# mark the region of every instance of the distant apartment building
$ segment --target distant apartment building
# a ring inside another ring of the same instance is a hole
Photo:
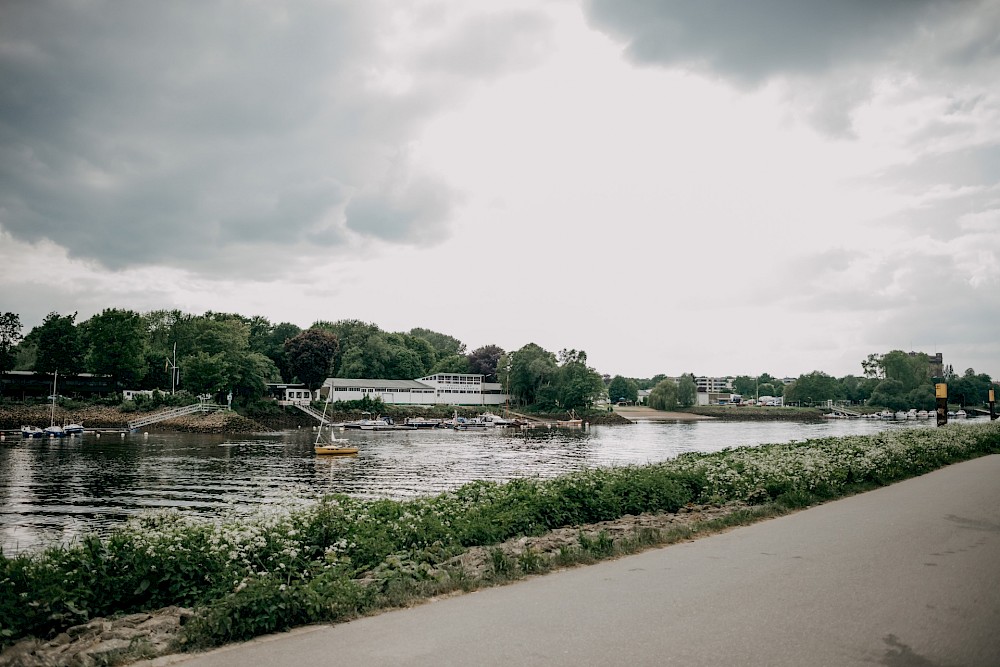
[[[698,393],[723,393],[732,391],[732,382],[734,378],[730,377],[709,377],[704,376],[694,378]]]

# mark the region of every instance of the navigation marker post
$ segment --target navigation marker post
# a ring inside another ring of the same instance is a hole
[[[947,383],[937,383],[935,386],[936,406],[937,420],[937,426],[943,426],[947,424]]]
[[[997,416],[995,406],[995,391],[992,387],[989,391],[989,401],[990,417],[991,421],[997,419]]]

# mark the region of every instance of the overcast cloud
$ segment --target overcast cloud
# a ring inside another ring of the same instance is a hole
[[[943,352],[948,363],[1000,375],[1000,4],[984,0],[788,1],[551,0],[502,3],[502,11],[456,0],[266,3],[238,2],[7,2],[0,7],[0,309],[18,312],[30,328],[52,310],[88,317],[106,307],[234,311],[307,326],[316,319],[359,318],[394,331],[424,326],[454,335],[468,344],[585,349],[599,371],[624,374],[857,373],[866,354],[904,348]]]

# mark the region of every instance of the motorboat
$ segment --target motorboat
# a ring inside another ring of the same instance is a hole
[[[955,418],[962,419],[967,418],[967,414],[965,410],[963,409],[959,409],[955,414]]]
[[[930,417],[931,415],[932,414],[925,410],[921,410],[917,412],[917,418],[920,419],[926,419]]]
[[[452,421],[452,427],[456,430],[475,430],[488,428],[492,428],[494,424],[484,422],[481,418],[468,418],[455,416]]]
[[[515,426],[516,422],[499,416],[490,412],[486,412],[479,415],[477,419],[488,425],[496,427],[504,427]]]
[[[429,419],[422,417],[413,417],[411,418],[406,418],[404,422],[404,426],[419,429],[432,429],[441,427],[443,419]]]
[[[62,426],[56,425],[54,424],[44,429],[44,433],[45,437],[54,438],[61,438],[66,436],[66,433]]]
[[[21,427],[21,433],[22,437],[27,438],[39,438],[44,435],[44,431],[40,427],[23,425]]]
[[[391,421],[379,416],[374,419],[364,419],[359,421],[359,428],[362,430],[390,430],[394,428],[394,426]]]
[[[894,416],[896,420],[898,420],[902,421],[907,419],[907,413],[902,411],[897,411]]]
[[[76,435],[82,435],[84,431],[84,427],[80,424],[73,423],[63,426],[64,433],[69,436]]]
[[[390,420],[377,416],[371,420],[369,412],[362,413],[369,416],[362,419],[343,423],[344,429],[365,430],[389,430],[395,427]]]

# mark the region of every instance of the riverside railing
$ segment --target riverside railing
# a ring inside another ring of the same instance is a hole
[[[128,429],[133,430],[152,424],[169,419],[199,412],[212,412],[226,409],[226,406],[216,404],[204,403],[199,403],[191,405],[175,408],[162,412],[150,415],[128,422]]]

